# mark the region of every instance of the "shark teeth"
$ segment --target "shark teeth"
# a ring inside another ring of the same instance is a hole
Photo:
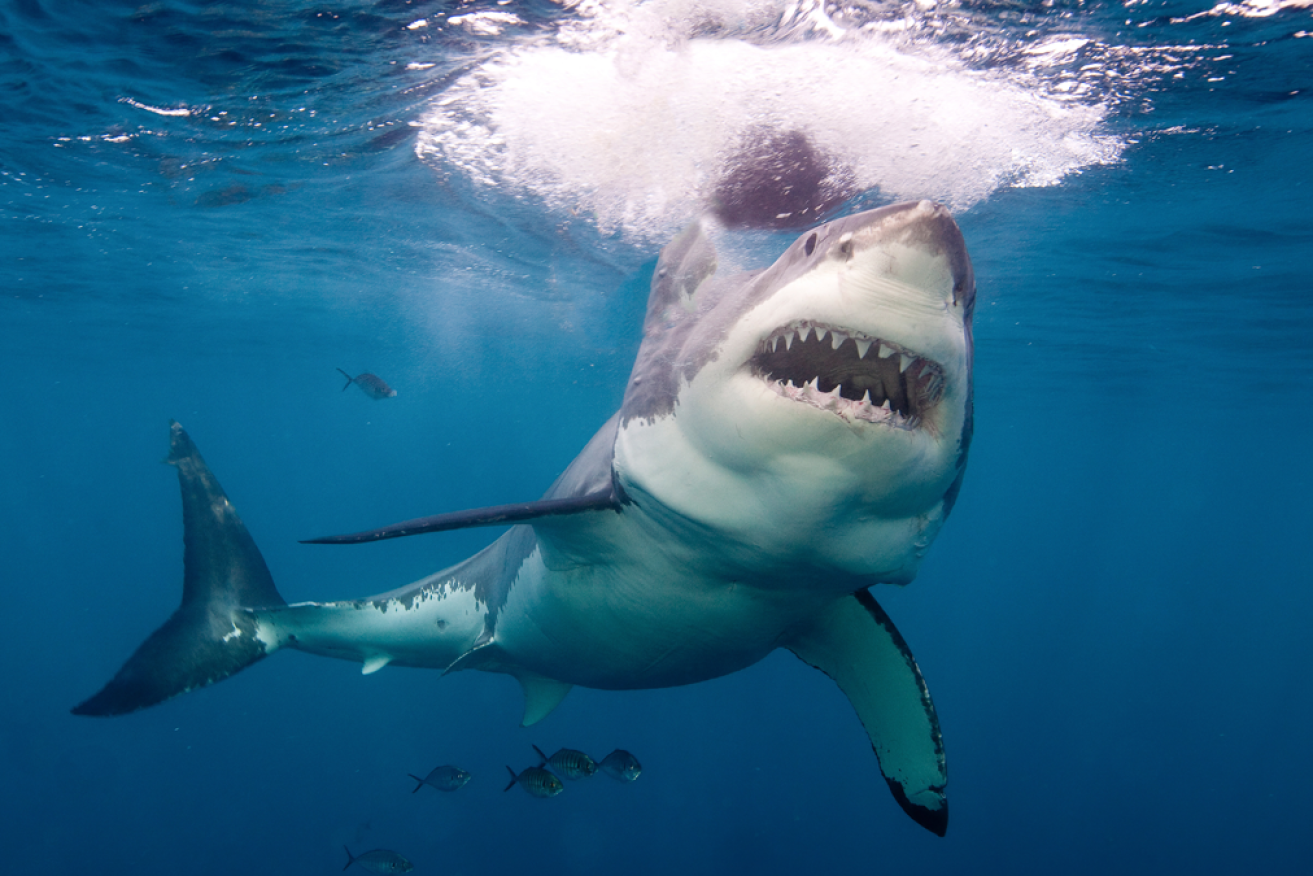
[[[891,341],[832,326],[802,321],[778,329],[762,342],[748,366],[779,395],[836,414],[848,421],[858,420],[906,429],[919,428],[926,414],[942,399],[946,383],[943,370],[937,363]]]

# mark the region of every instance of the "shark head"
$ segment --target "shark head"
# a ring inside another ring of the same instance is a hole
[[[622,407],[613,460],[617,479],[628,496],[666,526],[709,528],[727,545],[725,560],[787,579],[795,567],[820,570],[824,579],[807,585],[848,589],[876,582],[908,582],[955,500],[963,473],[972,430],[971,319],[975,293],[973,273],[960,230],[946,208],[924,201],[876,209],[831,222],[803,234],[764,272],[718,277],[714,250],[697,224],[670,243],[658,261],[639,354]]]

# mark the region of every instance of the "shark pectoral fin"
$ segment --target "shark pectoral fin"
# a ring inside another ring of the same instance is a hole
[[[612,484],[584,495],[488,507],[440,514],[405,521],[373,530],[344,535],[329,536],[300,541],[304,544],[353,544],[435,532],[477,527],[507,525],[601,510],[620,511],[625,501],[616,491]]]
[[[532,674],[520,672],[515,674],[525,693],[525,708],[521,726],[526,727],[532,726],[550,714],[561,702],[572,688],[570,684]]]
[[[784,645],[802,660],[832,677],[852,704],[869,736],[887,784],[901,806],[917,823],[941,837],[947,829],[946,766],[938,720],[927,687],[907,645],[883,610],[868,592],[862,591],[837,601]]]
[[[393,660],[392,655],[386,654],[375,654],[366,658],[363,662],[361,673],[364,675],[372,674],[383,668]]]

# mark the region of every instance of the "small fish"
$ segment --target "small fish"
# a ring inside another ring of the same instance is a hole
[[[534,745],[534,749],[542,759],[541,767],[549,766],[564,778],[574,780],[591,777],[597,771],[598,765],[592,758],[582,751],[564,748],[560,749],[549,758],[541,749]]]
[[[357,863],[368,872],[375,874],[388,874],[409,872],[414,869],[412,863],[394,851],[383,849],[376,849],[365,852],[358,856],[353,856],[349,849],[344,846],[349,859],[343,870],[347,869],[353,864]]]
[[[517,775],[513,769],[507,766],[512,778],[504,790],[508,791],[517,783],[523,786],[530,795],[539,798],[549,798],[555,796],[564,790],[564,786],[561,780],[550,772],[540,767],[528,767]]]
[[[380,400],[397,396],[397,391],[393,389],[383,380],[374,374],[366,372],[354,377],[342,369],[336,369],[348,379],[342,390],[343,392],[353,383],[359,386],[365,394],[376,400]]]
[[[470,773],[454,766],[440,766],[434,768],[424,779],[409,773],[409,777],[417,781],[417,785],[412,793],[418,792],[423,785],[427,784],[440,791],[449,792],[456,791],[465,785],[471,777]]]
[[[642,769],[641,765],[635,756],[625,750],[617,749],[612,752],[601,761],[599,766],[602,771],[616,779],[623,782],[631,782],[637,779],[641,773]]]

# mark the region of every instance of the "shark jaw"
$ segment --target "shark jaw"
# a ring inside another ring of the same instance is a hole
[[[802,320],[778,329],[763,341],[747,366],[778,395],[835,414],[848,421],[859,420],[905,430],[919,427],[927,412],[941,401],[946,380],[941,365],[893,342],[859,332]]]

